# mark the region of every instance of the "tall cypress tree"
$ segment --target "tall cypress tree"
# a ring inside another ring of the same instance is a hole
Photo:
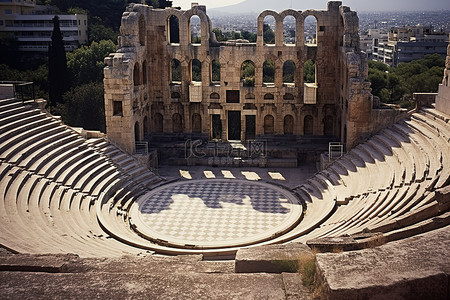
[[[55,16],[53,19],[54,27],[53,32],[51,38],[51,44],[49,47],[49,71],[48,75],[49,87],[49,95],[50,105],[54,106],[58,103],[62,103],[62,95],[68,90],[69,84],[68,75],[67,62],[63,39],[59,24],[59,17]]]

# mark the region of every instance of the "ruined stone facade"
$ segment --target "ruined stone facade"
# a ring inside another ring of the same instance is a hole
[[[131,4],[123,15],[118,51],[105,59],[105,100],[107,133],[109,138],[131,153],[134,149],[136,142],[149,135],[158,133],[190,135],[201,135],[210,139],[237,140],[251,139],[260,135],[300,135],[335,136],[352,148],[363,137],[384,125],[396,120],[394,110],[377,111],[373,109],[373,98],[367,78],[368,69],[365,55],[359,50],[358,19],[357,14],[337,1],[328,2],[327,10],[308,10],[304,11],[286,10],[280,13],[269,11],[262,12],[257,19],[257,43],[239,40],[219,43],[212,31],[212,26],[204,6],[195,6],[186,12],[175,9],[154,9],[146,5]],[[304,21],[307,16],[314,16],[317,22],[317,31],[315,44],[304,44]],[[285,44],[283,38],[283,19],[290,15],[296,19],[295,44]],[[263,39],[263,26],[265,16],[273,16],[275,20],[275,44],[266,45]],[[303,65],[309,58],[315,62],[316,83],[304,83],[303,78]],[[201,43],[196,44],[191,41],[190,20],[195,15],[201,19]],[[270,59],[275,65],[274,83],[263,83],[263,64]],[[250,60],[255,66],[254,84],[247,85],[243,76],[243,63]],[[293,82],[284,82],[283,70],[287,62],[295,67]],[[192,67],[194,61],[201,64],[201,78],[193,78]],[[173,74],[172,64],[181,64],[181,77]],[[220,78],[213,78],[214,61],[220,68]],[[179,29],[172,25],[175,18],[178,22]],[[179,38],[173,38],[174,30],[178,31]]]
[[[447,54],[445,67],[443,80],[439,87],[438,95],[436,97],[436,108],[441,111],[449,115],[450,115],[450,85],[449,81],[450,71],[450,43],[447,48]]]

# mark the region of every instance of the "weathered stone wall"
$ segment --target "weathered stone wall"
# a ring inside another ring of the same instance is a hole
[[[265,11],[258,16],[257,43],[250,43],[243,41],[217,43],[205,6],[196,6],[186,12],[170,8],[162,10],[143,5],[131,4],[123,15],[118,51],[106,58],[105,79],[105,102],[108,137],[132,153],[135,141],[155,132],[186,134],[197,133],[213,138],[212,121],[214,115],[220,116],[222,130],[220,139],[232,139],[228,124],[239,120],[228,121],[228,112],[235,111],[240,113],[240,139],[245,139],[247,132],[253,131],[246,127],[246,116],[255,116],[254,134],[335,135],[352,147],[360,136],[370,133],[373,128],[372,108],[373,98],[367,78],[367,61],[359,48],[358,19],[357,14],[337,1],[328,2],[327,10],[310,10],[302,11],[286,10],[280,13]],[[305,85],[303,81],[303,64],[310,58],[316,63],[316,83],[308,90],[317,97],[315,104],[306,104]],[[285,44],[283,40],[283,21],[286,16],[293,16],[296,21],[296,44]],[[276,19],[275,44],[266,45],[263,40],[263,18],[270,15]],[[304,44],[304,21],[307,16],[314,16],[317,21],[316,44]],[[242,64],[248,60],[253,61],[255,68],[255,86],[245,86],[242,76]],[[195,15],[201,19],[201,44],[192,44],[190,32],[190,18]],[[266,60],[272,60],[275,65],[274,84],[263,83],[263,65]],[[294,83],[283,83],[283,64],[290,60],[295,64]],[[174,15],[179,21],[179,42],[170,43],[170,19]],[[191,69],[194,58],[201,62],[201,82],[192,82]],[[181,81],[173,81],[171,64],[174,59],[181,63]],[[212,64],[215,59],[220,63],[220,81],[212,81]],[[235,91],[238,102],[226,101],[230,91]]]
[[[450,86],[449,82],[450,70],[450,43],[447,48],[447,53],[446,64],[444,72],[444,77],[442,82],[443,83],[439,85],[439,89],[438,94],[436,97],[436,109],[437,109],[449,115],[450,115]]]

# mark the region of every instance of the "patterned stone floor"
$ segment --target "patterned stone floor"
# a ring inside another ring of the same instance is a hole
[[[266,240],[281,235],[297,224],[301,215],[302,208],[295,197],[286,190],[269,184],[240,180],[210,179],[208,180],[192,180],[173,183],[150,192],[138,199],[131,208],[131,223],[135,225],[135,230],[149,239],[163,241],[173,246],[182,247],[189,247],[193,246],[203,248],[232,247],[250,244]]]

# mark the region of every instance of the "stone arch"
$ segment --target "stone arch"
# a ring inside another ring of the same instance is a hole
[[[145,138],[150,132],[150,125],[148,119],[148,118],[146,115],[143,120],[144,137]]]
[[[275,17],[271,15],[268,15],[264,17],[263,26],[263,36],[264,44],[269,45],[275,45],[276,43],[276,39],[277,23]],[[274,26],[274,28],[271,27]]]
[[[245,99],[255,99],[255,95],[253,93],[249,93],[245,95]]]
[[[246,60],[242,63],[241,68],[241,79],[243,82],[243,86],[254,86],[255,84],[255,63],[250,60]]]
[[[283,67],[283,83],[288,84],[295,84],[295,79],[296,67],[295,63],[291,60],[288,60],[284,62]]]
[[[154,116],[154,131],[158,133],[162,133],[163,131],[163,127],[164,119],[162,114],[158,113],[157,112]]]
[[[194,113],[192,116],[192,132],[195,133],[200,133],[202,128],[202,122],[201,115],[197,113]]]
[[[333,135],[334,133],[334,120],[333,116],[329,115],[326,115],[323,120],[324,131],[324,135]]]
[[[202,81],[202,64],[198,59],[194,59],[192,60],[191,61],[191,81],[200,82]]]
[[[139,42],[141,46],[144,46],[146,41],[146,29],[145,20],[143,15],[140,15],[139,18],[138,24],[138,28]]]
[[[303,82],[306,83],[312,83],[317,84],[317,66],[316,62],[311,59],[310,59],[306,61],[305,62],[303,66]]]
[[[303,18],[300,12],[292,9],[286,9],[280,13],[280,17],[282,18],[283,22],[283,34],[284,32],[284,24],[286,20],[285,19],[290,16],[294,18],[295,20],[295,33],[294,31],[295,38],[293,43],[291,44],[297,45],[301,45],[303,42]]]
[[[294,95],[290,93],[286,93],[283,97],[283,100],[290,101],[288,100],[293,100],[295,99]]]
[[[142,80],[144,85],[147,84],[148,81],[147,62],[145,59],[144,62],[142,64]]]
[[[174,113],[172,117],[172,125],[173,133],[182,133],[183,131],[182,116],[178,113]]]
[[[210,99],[220,100],[218,99],[220,99],[220,95],[219,94],[214,92],[215,93],[211,93],[210,95]]]
[[[191,45],[192,44],[197,44],[201,45],[202,43],[201,24],[201,20],[199,16],[194,14],[189,19],[190,40]]]
[[[304,43],[308,45],[317,46],[318,32],[318,19],[314,12],[310,11],[307,11],[302,14],[304,18]]]
[[[274,100],[274,95],[272,93],[268,93],[264,95],[264,100]]]
[[[196,6],[188,10],[183,13],[183,16],[187,22],[185,27],[181,24],[180,28],[186,28],[187,30],[185,35],[189,37],[188,42],[192,44],[190,33],[191,25],[190,23],[191,17],[195,15],[200,18],[201,41],[202,45],[208,45],[209,37],[209,33],[211,30],[211,24],[209,18],[206,14],[204,10],[201,9],[205,7],[200,6]]]
[[[139,141],[141,140],[140,135],[140,127],[139,122],[136,121],[134,127],[134,133],[135,141]]]
[[[180,42],[180,23],[179,18],[175,15],[173,14],[168,17],[168,39],[170,44],[179,44]]]
[[[258,16],[257,23],[257,45],[259,46],[263,46],[264,44],[264,21],[267,16],[272,16],[275,20],[275,33],[274,31],[275,36],[275,40],[274,44],[279,46],[281,41],[282,43],[282,24],[283,20],[277,12],[270,10],[265,10]]]
[[[267,59],[263,64],[263,83],[265,83],[274,84],[275,80],[275,62],[271,59]]]
[[[313,131],[314,126],[313,121],[314,121],[313,116],[309,115],[306,115],[304,118],[304,135],[313,135]]]
[[[139,86],[141,84],[140,81],[140,72],[139,63],[136,62],[133,69],[133,80],[134,86]]]
[[[294,119],[292,115],[286,115],[284,118],[284,134],[287,135],[292,135],[294,132]]]
[[[269,114],[264,117],[264,134],[274,134],[275,130],[274,129],[274,117],[271,115]]]
[[[180,82],[182,81],[182,77],[181,62],[177,59],[172,59],[171,64],[170,72],[171,76],[171,82]]]

